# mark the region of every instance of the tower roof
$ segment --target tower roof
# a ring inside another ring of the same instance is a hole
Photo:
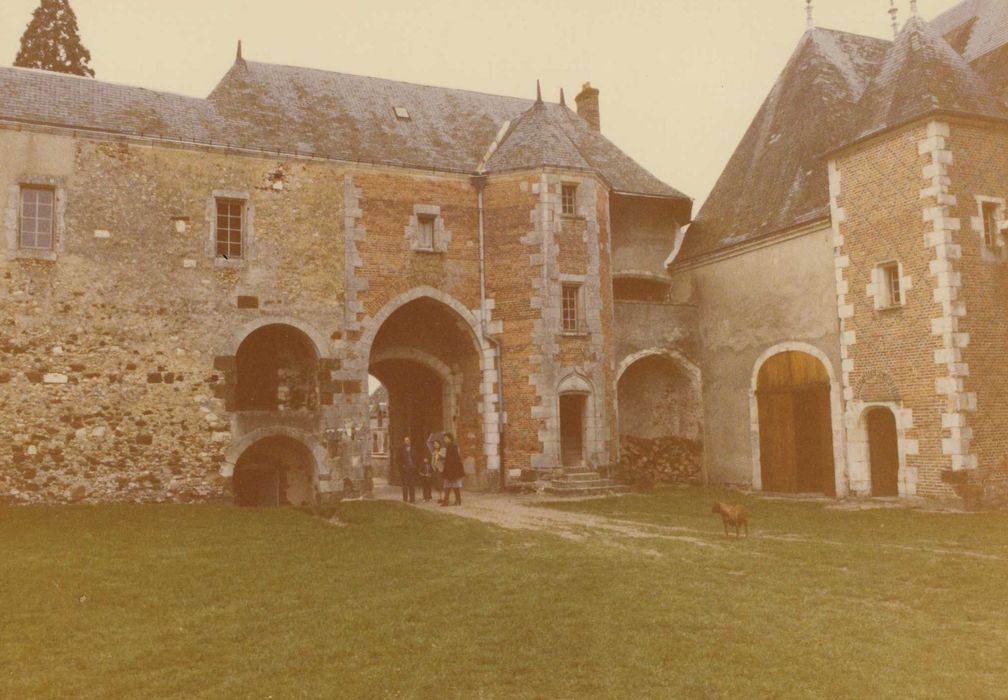
[[[909,121],[932,112],[943,111],[958,112],[981,116],[1008,117],[1008,111],[993,94],[985,82],[939,33],[917,15],[909,19],[894,41],[878,73],[862,99],[861,117],[855,137],[862,137]]]

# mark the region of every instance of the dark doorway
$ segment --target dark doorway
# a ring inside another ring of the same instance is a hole
[[[390,314],[379,329],[371,346],[368,371],[388,389],[388,439],[390,459],[389,482],[399,483],[399,466],[404,436],[409,435],[414,447],[414,457],[421,460],[428,455],[426,440],[432,432],[453,431],[463,461],[480,470],[483,453],[483,428],[480,411],[481,381],[478,341],[471,328],[450,306],[432,298],[422,297],[405,304]]]
[[[789,351],[771,357],[760,369],[757,379],[757,398],[759,425],[762,490],[789,493],[821,493],[835,496],[835,486],[829,377],[821,361],[806,353]]]
[[[429,368],[416,362],[400,360],[387,360],[372,365],[370,370],[382,383],[388,392],[388,425],[387,432],[389,459],[388,480],[394,484],[400,483],[399,473],[404,436],[410,436],[414,457],[421,460],[428,456],[426,440],[433,433],[446,430],[444,419],[444,383],[440,376]]]
[[[314,344],[303,332],[289,325],[272,324],[261,327],[252,333],[241,343],[236,354],[237,384],[235,391],[236,409],[266,411],[312,409],[318,408],[318,383],[319,363]]]
[[[235,504],[241,506],[274,506],[283,504],[304,505],[314,502],[313,471],[314,460],[308,448],[295,439],[284,436],[273,436],[258,441],[248,448],[237,461],[233,476],[233,487]]]
[[[871,477],[871,492],[873,496],[899,496],[898,484],[899,462],[898,437],[895,416],[890,410],[883,408],[876,408],[869,411],[866,417],[869,445],[869,454]]]
[[[584,462],[584,428],[587,397],[582,394],[561,394],[559,398],[560,422],[561,459],[563,466],[568,467],[582,466]]]

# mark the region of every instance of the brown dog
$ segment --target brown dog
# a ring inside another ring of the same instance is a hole
[[[740,526],[744,526],[746,537],[748,536],[747,512],[744,506],[721,503],[715,503],[712,508],[712,512],[721,514],[726,536],[729,534],[729,526],[735,527],[736,531],[736,537],[739,537],[739,530]]]

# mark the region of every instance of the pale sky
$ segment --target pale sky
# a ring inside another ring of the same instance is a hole
[[[805,29],[805,1],[796,0],[327,0],[71,0],[97,79],[204,97],[233,62],[236,41],[242,39],[246,59],[302,66],[506,95],[534,97],[536,78],[542,81],[545,100],[557,101],[561,85],[571,101],[585,80],[599,88],[602,132],[660,178],[702,203]],[[816,25],[882,37],[891,37],[887,0],[814,0]],[[39,0],[0,0],[0,63],[13,64],[20,37]],[[927,19],[956,4],[956,0],[919,0],[920,13]],[[901,22],[909,16],[909,0],[897,0]]]

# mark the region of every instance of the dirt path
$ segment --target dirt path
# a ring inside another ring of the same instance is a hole
[[[467,518],[515,530],[543,531],[566,539],[580,541],[594,538],[613,547],[626,548],[629,540],[637,545],[633,548],[647,555],[661,556],[656,550],[639,547],[647,540],[679,541],[701,547],[719,549],[727,544],[720,531],[713,533],[692,528],[650,524],[584,513],[568,512],[540,506],[546,500],[534,494],[488,494],[468,492],[463,494],[463,506],[440,507],[435,501],[428,503],[418,502],[415,507],[431,510],[445,515]],[[999,560],[1004,558],[992,554],[929,544],[913,545],[879,543],[877,546],[896,550],[928,552],[937,555]],[[849,546],[850,542],[836,541],[797,534],[773,534],[764,533],[753,535],[759,539],[795,543],[814,543],[833,546]],[[397,486],[375,485],[374,496],[382,500],[401,500],[401,491]]]

